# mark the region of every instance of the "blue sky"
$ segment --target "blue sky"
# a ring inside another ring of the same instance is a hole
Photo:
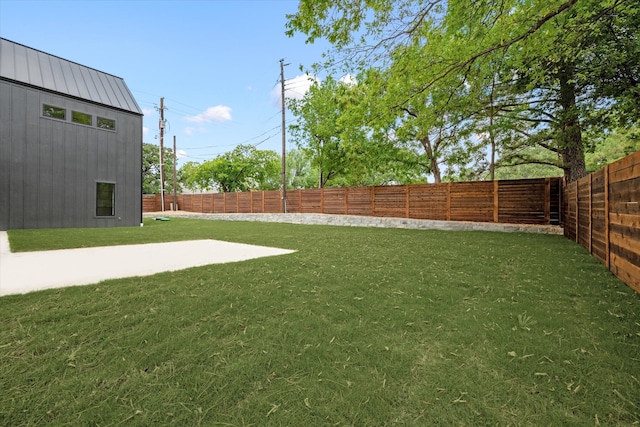
[[[205,0],[183,1],[159,0],[67,0],[0,0],[0,37],[124,78],[144,113],[144,142],[158,144],[158,108],[161,96],[165,98],[165,117],[168,122],[164,143],[171,146],[176,135],[178,152],[185,154],[181,161],[202,161],[231,150],[238,144],[258,144],[257,148],[281,152],[280,58],[289,64],[284,70],[288,97],[301,97],[309,84],[300,67],[307,69],[329,48],[327,43],[305,44],[303,34],[290,38],[285,35],[286,14],[295,12],[299,3],[295,0]],[[287,137],[287,149],[296,148]],[[287,112],[287,123],[293,121],[292,115]]]

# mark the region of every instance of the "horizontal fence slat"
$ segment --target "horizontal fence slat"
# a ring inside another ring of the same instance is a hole
[[[385,186],[287,190],[287,211],[293,213],[317,213],[391,217],[406,217],[415,219],[493,222],[532,224],[549,224],[550,218],[560,219],[560,207],[559,198],[560,180],[552,177],[548,186],[546,179],[401,185]],[[183,194],[178,197],[181,210],[209,213],[280,213],[282,209],[282,195],[279,190],[230,193]],[[161,210],[158,195],[150,195],[143,198],[143,212],[149,212]],[[548,187],[556,190],[556,198],[548,193]],[[498,191],[497,198],[495,192],[496,187]]]
[[[640,176],[640,151],[637,152],[609,165],[609,183],[613,183],[626,180],[626,179]]]
[[[615,250],[612,249],[612,253],[615,252],[619,255],[625,254],[625,257],[632,263],[639,267],[640,267],[640,246],[640,235],[631,236],[611,231],[610,234],[610,244],[616,246]]]
[[[632,264],[623,257],[617,255],[613,253],[611,255],[611,271],[628,285],[639,293],[640,293],[640,268]]]
[[[562,212],[565,236],[577,242],[589,250],[591,254],[602,261],[618,278],[640,293],[640,151],[631,155],[611,164],[576,182],[564,185],[563,208]]]
[[[620,225],[636,229],[640,229],[640,215],[627,214],[623,213],[613,213],[613,212],[609,214],[610,218],[610,224],[615,225]]]

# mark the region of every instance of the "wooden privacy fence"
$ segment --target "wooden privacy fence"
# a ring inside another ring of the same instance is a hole
[[[640,294],[640,151],[639,151],[577,181],[566,185],[563,198],[564,204],[563,213],[564,233],[567,238],[575,241],[589,250],[591,254],[599,259],[618,277]]]
[[[559,177],[523,180],[429,184],[290,190],[286,192],[287,213],[315,213],[408,218],[438,220],[528,224],[560,224],[561,184]],[[282,191],[256,191],[251,192],[204,194],[182,194],[177,197],[179,210],[205,213],[282,213]],[[143,196],[143,212],[161,211],[160,196]],[[169,210],[174,197],[165,195],[165,210]]]

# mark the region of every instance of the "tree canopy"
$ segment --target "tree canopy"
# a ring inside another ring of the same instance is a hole
[[[238,145],[234,150],[218,156],[211,160],[198,164],[192,162],[184,164],[181,170],[181,178],[187,188],[205,190],[218,190],[224,192],[230,192],[254,190],[270,190],[280,188],[280,174],[281,168],[279,155],[275,152],[270,150],[259,150],[250,145]]]
[[[598,131],[605,132],[639,122],[640,91],[640,5],[630,0],[511,0],[471,2],[460,0],[355,0],[348,2],[301,0],[297,13],[288,16],[287,33],[303,32],[310,43],[325,37],[335,48],[320,65],[333,72],[368,73],[376,69],[377,84],[367,86],[365,92],[371,101],[362,103],[373,107],[363,121],[369,126],[382,120],[393,128],[398,142],[421,146],[431,174],[438,181],[442,164],[449,170],[487,167],[486,152],[491,151],[489,168],[493,174],[494,167],[528,163],[553,165],[561,169],[570,181],[586,175],[585,152],[592,151],[594,142],[586,136]],[[549,155],[539,155],[540,150],[548,151]]]
[[[160,194],[160,151],[159,146],[148,143],[143,143],[142,176],[143,194]],[[164,161],[165,194],[173,191],[173,150],[164,146]]]
[[[289,100],[289,106],[298,120],[290,129],[294,140],[305,154],[311,159],[312,164],[318,171],[318,187],[343,186],[376,185],[413,182],[425,177],[426,170],[421,169],[419,156],[414,149],[396,138],[395,118],[381,111],[373,101],[373,93],[379,90],[379,77],[374,71],[343,81],[337,81],[330,76],[322,82],[316,82],[302,100]]]

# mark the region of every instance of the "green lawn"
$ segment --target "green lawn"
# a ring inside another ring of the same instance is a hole
[[[146,220],[143,228],[9,231],[14,249],[29,250],[209,238],[295,249],[293,254],[74,287],[0,298],[0,425],[225,425],[317,426],[322,425],[637,425],[640,421],[640,298],[579,246],[560,236],[525,234],[379,229],[172,219],[169,223]]]

